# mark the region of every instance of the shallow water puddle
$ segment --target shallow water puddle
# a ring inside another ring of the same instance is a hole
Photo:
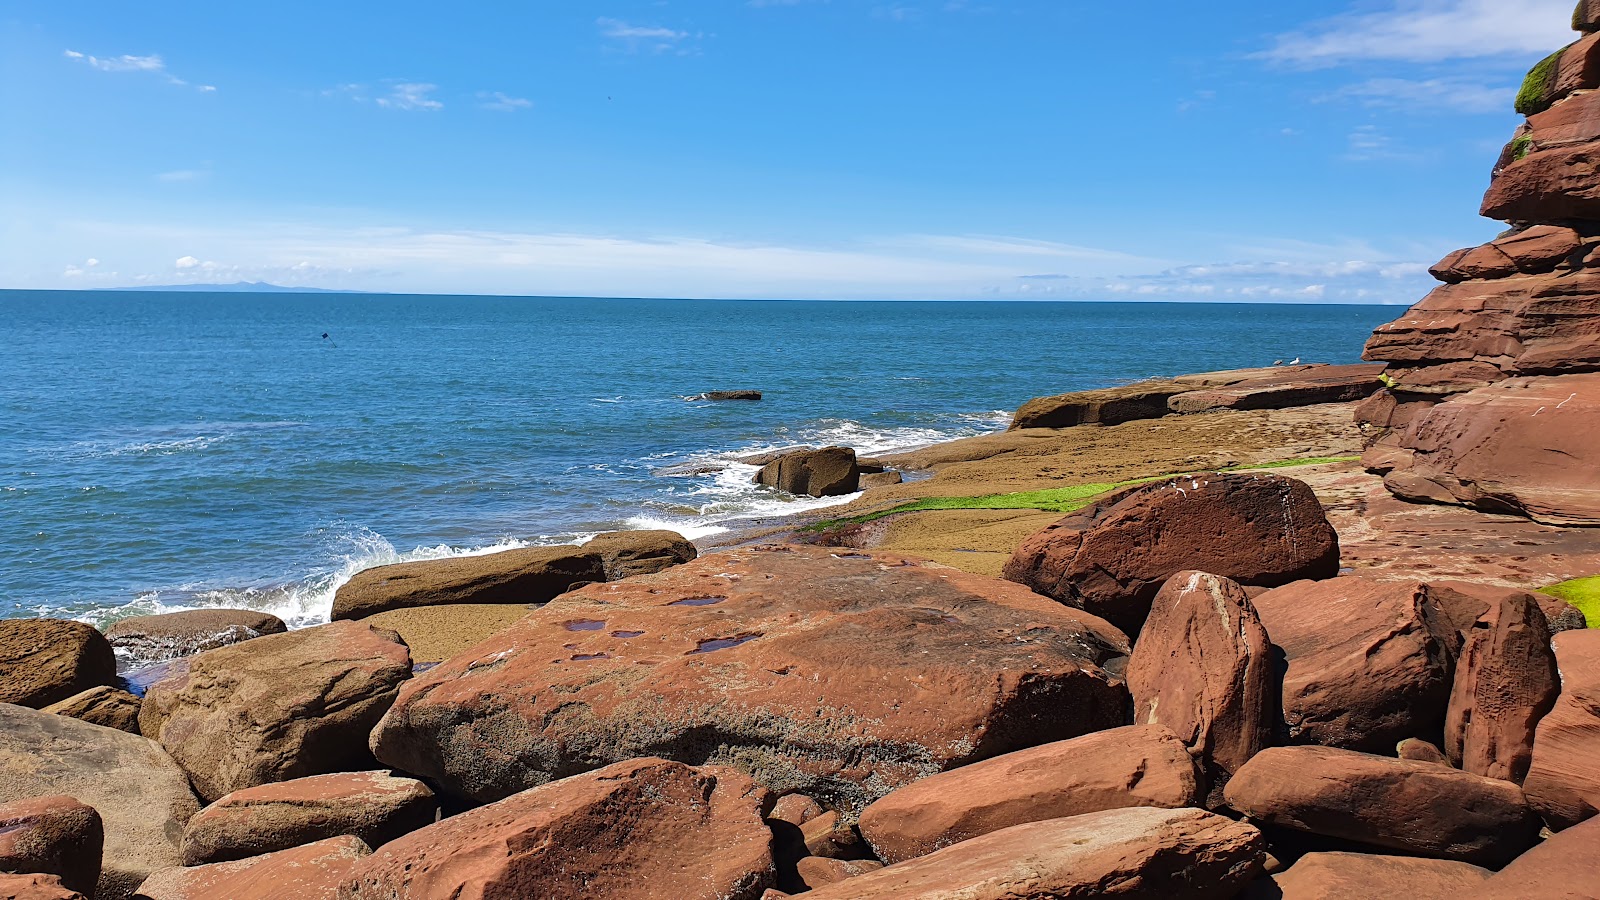
[[[711,639],[700,641],[696,650],[689,651],[687,655],[705,654],[738,646],[760,637],[759,633],[729,638]]]
[[[577,620],[565,623],[565,627],[567,631],[581,632],[598,631],[603,629],[606,625],[605,621],[585,620]]]
[[[683,599],[667,604],[671,606],[705,607],[718,604],[723,602],[729,598],[722,596],[708,596],[704,597],[696,597]]]

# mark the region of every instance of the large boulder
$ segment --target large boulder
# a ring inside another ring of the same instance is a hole
[[[237,861],[190,867],[164,869],[153,874],[140,888],[133,900],[317,900],[337,900],[341,888],[349,882],[361,861],[371,852],[357,837],[341,836],[303,846]]]
[[[1396,898],[1400,900],[1455,900],[1482,886],[1492,873],[1487,869],[1456,861],[1345,852],[1312,852],[1304,855],[1289,868],[1259,882],[1243,895],[1242,900],[1350,900],[1354,898]]]
[[[1484,245],[1453,252],[1429,270],[1440,281],[1455,283],[1473,279],[1503,278],[1519,274],[1543,274],[1553,271],[1563,263],[1568,263],[1584,247],[1584,238],[1572,228],[1553,225],[1537,225],[1513,231]]]
[[[79,719],[93,724],[139,734],[138,716],[142,703],[140,698],[124,690],[107,686],[98,686],[43,708],[44,712]]]
[[[1274,587],[1305,578],[1331,578],[1339,568],[1338,540],[1312,490],[1302,482],[1277,476],[1256,474],[1184,476],[1131,488],[1054,524],[1024,541],[1004,567],[1004,577],[1069,605],[1103,617],[1132,635],[1139,630],[1160,587],[1178,571],[1201,570],[1250,586]]]
[[[611,900],[757,900],[775,877],[770,831],[761,817],[771,801],[769,793],[745,775],[720,767],[693,767],[658,759],[638,759],[555,782],[441,821],[390,843],[362,863],[339,896],[345,900],[446,900],[465,896],[479,900],[585,900],[602,897]]]
[[[104,636],[92,626],[80,622],[51,619],[0,619],[0,702],[39,708],[64,700],[92,687],[114,684],[117,676],[114,652]]]
[[[1257,829],[1198,809],[1127,808],[1018,825],[969,840],[930,854],[804,894],[810,900],[1011,900],[1018,898],[1086,897],[1112,895],[1127,900],[1230,900],[1260,872],[1265,844]]]
[[[1124,724],[1128,697],[1118,672],[1128,651],[1125,637],[1105,622],[1007,583],[889,554],[839,553],[821,547],[756,547],[709,556],[649,578],[588,587],[560,598],[493,638],[411,681],[372,736],[373,749],[380,761],[480,801],[498,799],[561,777],[642,755],[735,766],[779,792],[805,792],[838,809],[854,810],[915,779],[994,755]]]
[[[392,632],[380,632],[361,622],[336,622],[329,625],[265,637],[190,657],[181,672],[149,687],[140,714],[141,732],[160,742],[185,769],[199,794],[210,802],[241,788],[316,774],[372,768],[365,738],[392,702],[401,682],[412,676],[409,652]]]
[[[1452,687],[1450,646],[1438,637],[1451,629],[1442,610],[1423,585],[1412,582],[1379,582],[1355,575],[1318,582],[1300,582],[1261,594],[1253,601],[1261,622],[1283,655],[1282,706],[1289,741],[1387,754],[1406,737],[1438,742]]]
[[[820,449],[790,452],[763,466],[755,477],[756,483],[793,494],[817,497],[843,496],[858,491],[860,473],[855,450],[843,447],[828,447]]]
[[[1501,866],[1536,844],[1540,825],[1516,785],[1502,780],[1485,778],[1431,763],[1396,759],[1324,747],[1282,747],[1265,749],[1244,766],[1226,786],[1226,799],[1231,807],[1264,825],[1386,848],[1408,854],[1461,861],[1486,866]]]
[[[57,795],[0,803],[0,872],[57,875],[68,889],[93,895],[100,875],[104,842],[104,827],[98,812],[70,797]]]
[[[184,866],[192,866],[240,859],[300,846],[343,835],[355,836],[369,847],[378,847],[434,821],[439,808],[432,792],[419,781],[379,771],[320,775],[248,788],[230,793],[204,809],[187,823],[181,847]]]
[[[1178,736],[1205,768],[1213,802],[1219,799],[1226,780],[1256,753],[1274,742],[1280,719],[1279,679],[1270,639],[1245,591],[1236,582],[1201,572],[1179,572],[1157,594],[1131,658],[1127,675],[1136,723],[1165,726]]]
[[[1467,632],[1458,659],[1445,723],[1444,748],[1453,764],[1475,774],[1522,783],[1530,766],[1536,725],[1550,710],[1560,689],[1546,616],[1531,594],[1507,591],[1475,621]]]
[[[0,874],[0,897],[4,900],[86,900],[85,895],[66,887],[58,876],[43,874]]]
[[[613,532],[599,535],[584,545],[583,549],[600,556],[606,581],[617,581],[625,578],[657,573],[671,567],[694,560],[698,555],[694,545],[678,533],[663,530]]]
[[[268,613],[235,609],[203,609],[180,612],[132,617],[118,621],[107,629],[106,636],[112,646],[129,657],[132,667],[139,667],[226,646],[264,635],[284,633],[288,628],[281,619]]]
[[[1600,141],[1556,147],[1533,153],[1514,161],[1498,172],[1484,198],[1480,210],[1483,216],[1506,221],[1555,221],[1569,219],[1600,219],[1600,182],[1593,175],[1593,161],[1600,152]]]
[[[1356,364],[1352,365],[1320,366],[1301,372],[1290,372],[1246,380],[1230,386],[1209,388],[1175,395],[1168,400],[1168,408],[1175,413],[1190,414],[1222,409],[1279,409],[1328,403],[1352,402],[1366,398],[1383,387],[1379,377],[1385,369],[1384,364]]]
[[[1168,399],[1193,388],[1175,381],[1157,379],[1119,387],[1086,391],[1032,399],[1017,410],[1009,427],[1010,431],[1032,428],[1063,428],[1094,424],[1115,425],[1137,420],[1163,417],[1169,413]]]
[[[99,812],[104,828],[103,863],[95,895],[98,900],[124,900],[153,870],[179,864],[178,842],[186,822],[199,809],[184,773],[156,743],[139,736],[17,706],[0,704],[0,803],[51,795],[67,795]]]
[[[482,555],[394,564],[362,570],[336,591],[331,612],[333,620],[358,619],[391,610],[426,606],[491,603],[527,605],[544,603],[580,584],[606,581],[604,562],[598,554],[576,546],[523,548]]]
[[[1527,900],[1532,897],[1541,900],[1592,900],[1600,895],[1600,820],[1592,820],[1560,832],[1519,857],[1475,889],[1453,896],[1450,900]]]
[[[864,809],[859,828],[878,859],[890,863],[902,862],[978,836],[1020,824],[1126,807],[1184,808],[1196,806],[1203,795],[1202,785],[1185,745],[1161,726],[1128,726],[1007,754],[926,778],[894,791]]]
[[[1516,378],[1460,395],[1435,405],[1410,427],[1406,444],[1414,451],[1406,462],[1386,475],[1385,486],[1403,499],[1464,504],[1493,512],[1512,512],[1551,525],[1600,525],[1600,372],[1553,377]]]
[[[1566,632],[1556,636],[1553,643],[1562,688],[1553,708],[1538,724],[1534,741],[1532,763],[1523,787],[1532,806],[1556,829],[1568,828],[1595,815],[1600,805],[1600,686],[1600,630]]]

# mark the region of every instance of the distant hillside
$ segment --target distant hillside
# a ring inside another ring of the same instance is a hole
[[[261,282],[242,281],[229,284],[191,284],[121,287],[101,290],[130,291],[260,293],[368,293],[363,291],[332,289],[298,286],[284,286]]]

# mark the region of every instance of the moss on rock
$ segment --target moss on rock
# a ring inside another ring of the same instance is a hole
[[[1590,628],[1600,628],[1600,575],[1571,580],[1557,585],[1540,589],[1540,593],[1551,595],[1565,601],[1583,613]]]
[[[1545,111],[1553,104],[1553,98],[1548,97],[1549,90],[1558,69],[1561,58],[1567,48],[1563,47],[1534,66],[1527,75],[1516,99],[1516,111],[1522,115],[1529,116]]]

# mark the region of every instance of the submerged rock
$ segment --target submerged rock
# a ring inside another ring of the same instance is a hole
[[[373,733],[372,746],[380,761],[480,801],[494,800],[573,774],[642,755],[735,766],[778,792],[802,792],[850,812],[918,778],[994,755],[1122,725],[1128,696],[1118,673],[1128,653],[1126,638],[1102,620],[1048,601],[1012,584],[886,554],[831,552],[824,548],[759,547],[713,555],[646,579],[588,587],[558,599],[475,649],[416,677]]]
[[[762,392],[754,390],[723,390],[706,392],[689,399],[716,402],[733,401],[760,401],[763,397]]]
[[[247,610],[205,609],[155,615],[131,617],[114,623],[106,632],[106,637],[113,647],[127,655],[134,668],[230,645],[262,635],[283,633],[288,629],[282,620],[271,614]]]

